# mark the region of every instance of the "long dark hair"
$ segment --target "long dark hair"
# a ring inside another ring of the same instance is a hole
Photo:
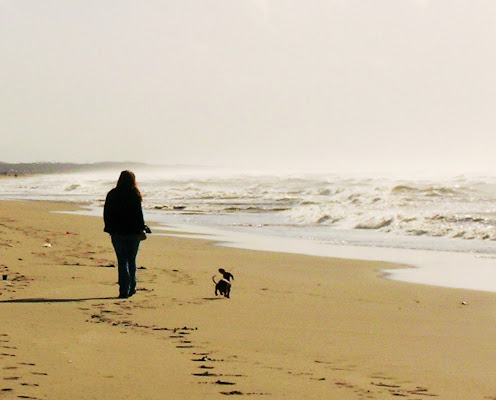
[[[125,171],[122,171],[119,177],[116,187],[118,189],[130,189],[134,191],[139,197],[141,200],[142,196],[141,193],[137,185],[136,180],[135,174],[131,171],[127,170],[123,170]]]

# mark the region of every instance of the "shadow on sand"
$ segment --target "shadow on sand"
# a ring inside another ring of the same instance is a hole
[[[93,298],[79,298],[61,299],[39,298],[12,299],[10,300],[0,300],[0,303],[55,303],[76,302],[80,302],[102,300],[115,300],[119,297],[95,297]]]

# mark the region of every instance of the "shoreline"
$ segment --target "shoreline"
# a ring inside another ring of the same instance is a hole
[[[247,232],[224,229],[211,226],[164,222],[157,213],[148,213],[150,222],[157,224],[153,227],[156,234],[214,241],[216,245],[241,249],[275,252],[344,259],[382,262],[401,266],[396,268],[388,268],[382,271],[385,279],[397,280],[403,282],[449,288],[473,290],[489,292],[496,292],[496,257],[490,254],[443,250],[434,250],[371,246],[343,245],[325,243],[315,240],[278,236],[253,232]],[[97,216],[97,207],[73,212],[79,215]],[[465,267],[470,264],[470,268]]]
[[[0,267],[10,275],[7,282],[0,281],[0,359],[4,367],[0,372],[0,389],[3,397],[104,399],[110,396],[145,398],[215,399],[230,395],[257,397],[350,400],[360,398],[382,399],[397,396],[414,399],[429,396],[452,400],[481,399],[496,396],[493,362],[496,356],[494,343],[496,294],[491,293],[416,285],[381,278],[381,270],[392,266],[385,263],[241,249],[213,245],[213,241],[174,236],[151,235],[142,245],[139,255],[139,286],[137,295],[128,300],[117,300],[116,269],[108,266],[116,261],[101,218],[52,212],[61,210],[74,211],[76,206],[62,203],[0,201]],[[235,275],[231,299],[215,297],[211,277],[220,266],[227,269]],[[52,247],[43,247],[47,239],[51,240]]]

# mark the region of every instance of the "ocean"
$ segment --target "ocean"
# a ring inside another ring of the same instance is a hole
[[[427,178],[403,178],[388,176],[347,175],[326,173],[267,172],[255,171],[228,171],[212,168],[172,168],[136,171],[139,186],[144,196],[145,218],[154,222],[157,234],[166,228],[181,231],[188,230],[195,237],[208,237],[232,246],[330,256],[398,262],[417,267],[404,270],[385,271],[391,278],[420,283],[485,290],[496,290],[496,184],[496,177],[480,175]],[[98,173],[54,174],[1,179],[0,198],[67,201],[80,203],[90,215],[101,215],[106,193],[115,185],[119,171],[106,171]],[[467,274],[453,272],[461,267]],[[435,279],[431,274],[434,268],[438,268]]]

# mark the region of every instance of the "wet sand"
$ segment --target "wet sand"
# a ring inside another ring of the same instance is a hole
[[[65,203],[1,201],[0,206],[0,270],[8,279],[0,282],[0,399],[105,399],[109,397],[141,399],[218,399],[227,396],[279,399],[383,399],[399,397],[410,399],[496,399],[496,343],[496,293],[491,293],[417,285],[383,279],[380,270],[394,268],[390,264],[217,247],[205,240],[151,235],[142,245],[139,256],[138,293],[130,299],[118,299],[116,261],[109,238],[104,232],[101,218],[49,212],[76,208]],[[224,268],[235,275],[231,299],[215,297],[212,277],[219,268]]]

